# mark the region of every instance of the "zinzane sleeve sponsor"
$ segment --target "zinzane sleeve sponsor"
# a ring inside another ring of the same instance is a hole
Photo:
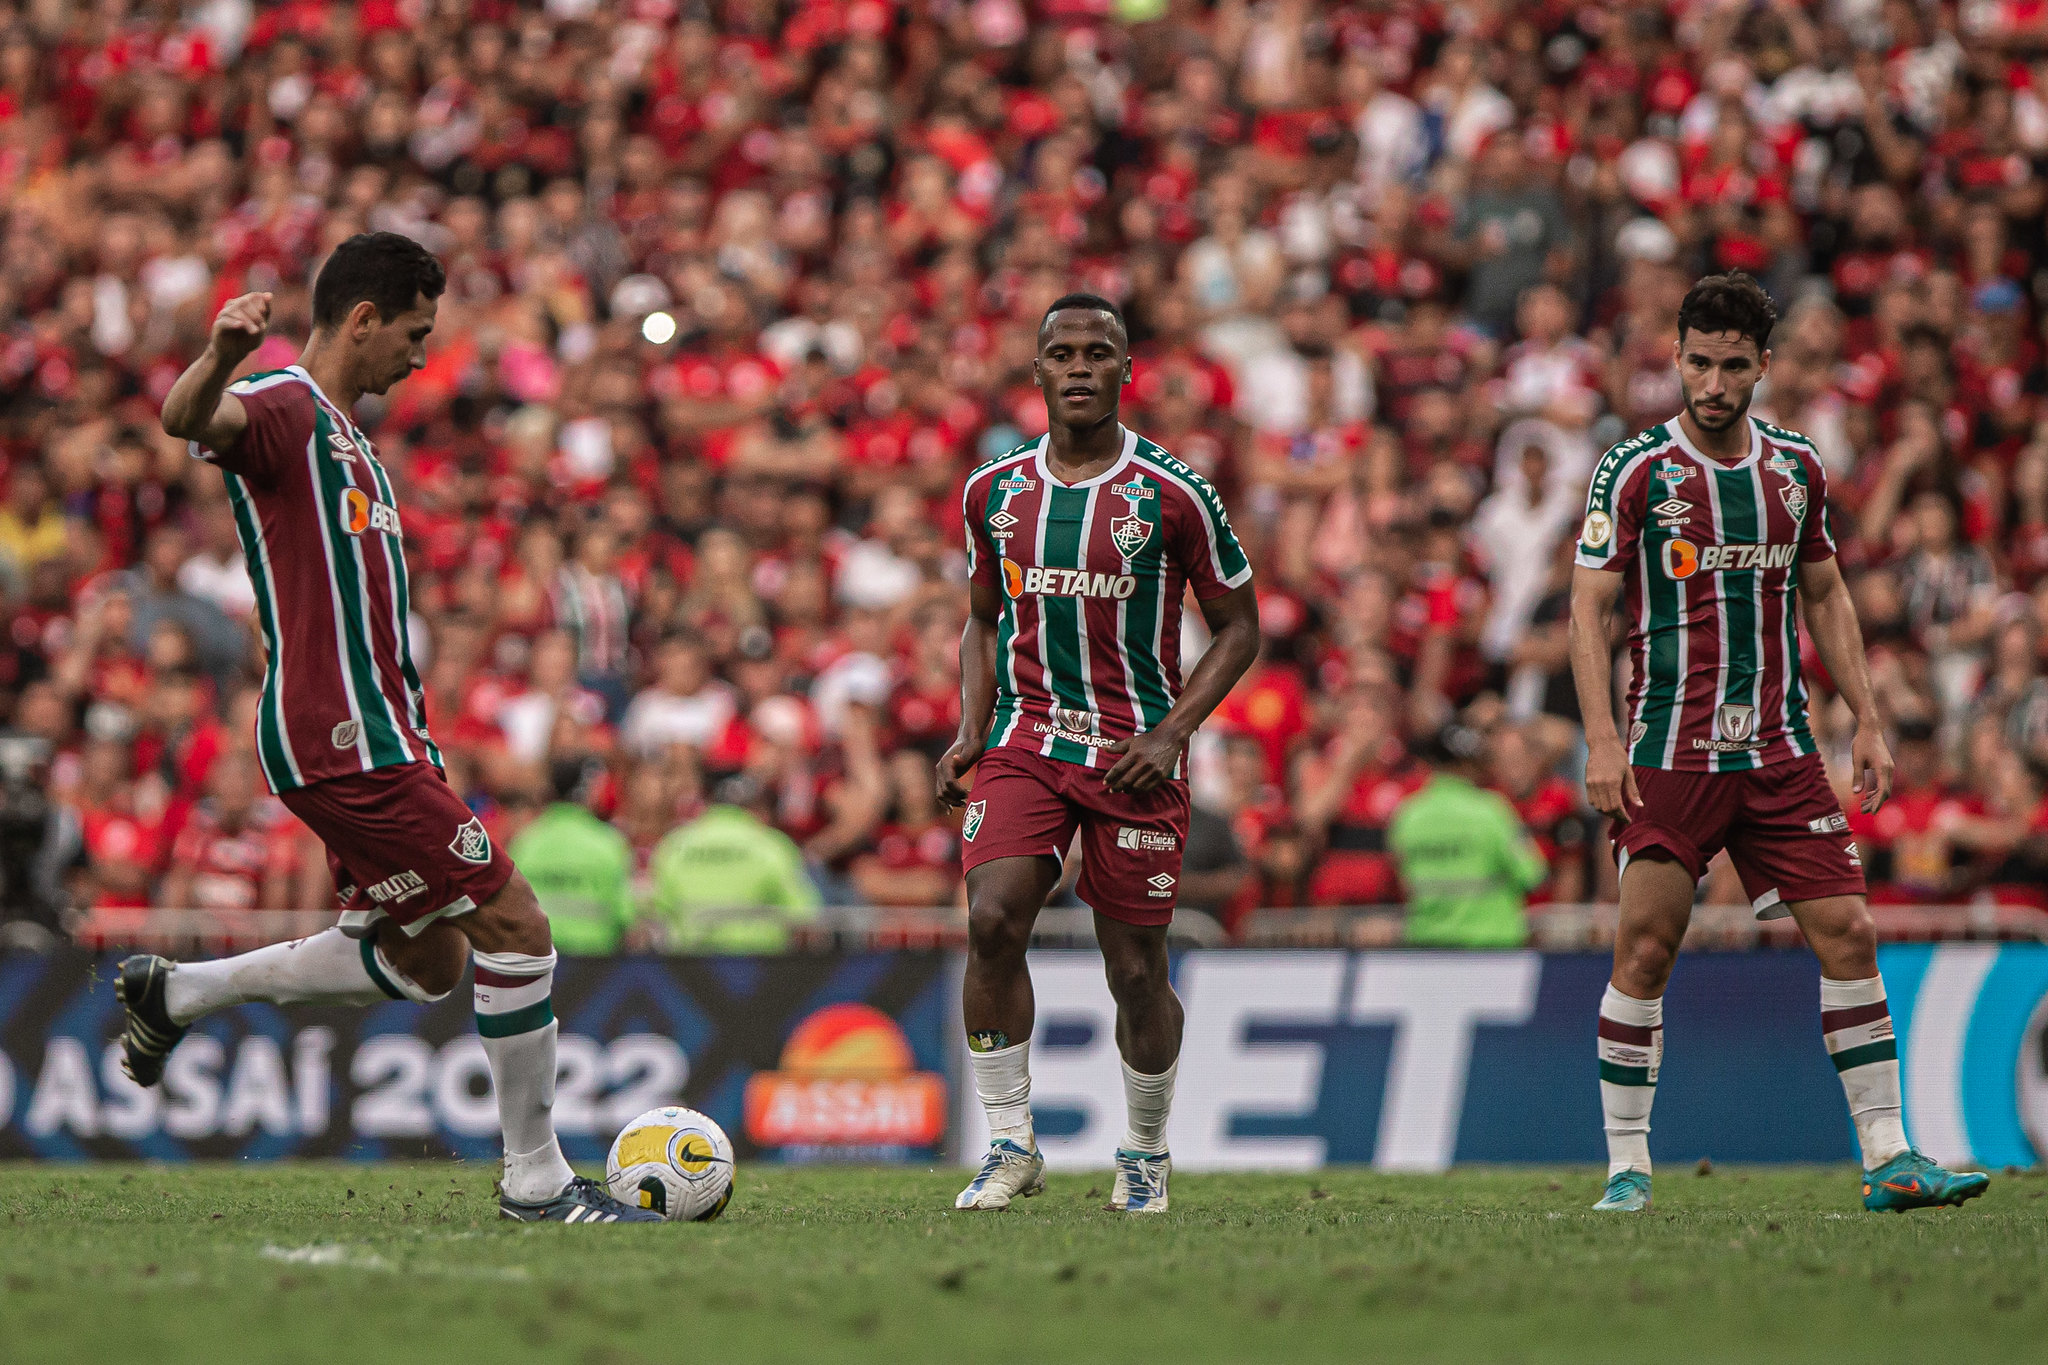
[[[237,382],[226,389],[242,403],[248,423],[240,441],[228,452],[213,451],[197,442],[189,443],[190,454],[255,483],[272,484],[286,457],[300,456],[314,428],[314,405],[310,393],[296,380],[285,378]]]
[[[1580,533],[1575,563],[1582,567],[1619,571],[1631,565],[1639,547],[1646,496],[1644,490],[1647,447],[1631,442],[1615,447],[1595,467]]]
[[[1807,473],[1807,504],[1803,510],[1798,555],[1799,562],[1818,562],[1834,557],[1838,551],[1831,527],[1832,510],[1827,497],[1827,478],[1824,466],[1812,450],[1800,449],[1798,453]]]
[[[1174,546],[1198,598],[1207,600],[1219,597],[1251,581],[1252,568],[1228,520],[1223,504],[1211,484],[1190,470],[1180,478],[1186,504],[1176,519]]]

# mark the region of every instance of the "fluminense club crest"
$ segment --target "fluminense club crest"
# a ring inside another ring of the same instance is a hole
[[[1151,534],[1152,524],[1134,512],[1128,516],[1113,518],[1110,525],[1112,540],[1125,560],[1134,557],[1147,542]]]
[[[986,807],[986,800],[970,802],[966,807],[961,832],[963,840],[969,842],[973,841],[984,819]]]
[[[488,835],[479,819],[472,818],[458,829],[449,846],[451,852],[463,861],[479,865],[489,864],[491,857],[491,847]]]
[[[1807,486],[1788,477],[1786,482],[1779,490],[1780,496],[1789,513],[1797,520],[1803,520],[1808,501]]]

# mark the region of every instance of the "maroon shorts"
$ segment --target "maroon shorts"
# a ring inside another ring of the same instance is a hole
[[[1848,830],[1848,821],[1816,754],[1754,770],[1725,773],[1678,772],[1639,766],[1633,769],[1644,804],[1641,813],[1615,828],[1613,838],[1619,864],[1653,846],[1667,849],[1698,880],[1715,854],[1725,847],[1759,918],[1782,918],[1782,904],[1867,891],[1859,852]]]
[[[353,938],[366,937],[378,919],[388,917],[412,936],[440,917],[465,913],[490,900],[510,879],[514,866],[489,838],[480,820],[467,808],[432,763],[416,762],[327,779],[280,795],[282,802],[324,842],[342,909],[341,929]]]
[[[1104,788],[1104,769],[1090,769],[1007,746],[988,750],[980,760],[962,828],[963,871],[1000,858],[1045,855],[1063,861],[1077,829],[1081,832],[1083,862],[1076,892],[1097,913],[1137,926],[1162,926],[1170,922],[1176,901],[1191,804],[1186,781],[1168,781],[1146,793],[1111,793]]]

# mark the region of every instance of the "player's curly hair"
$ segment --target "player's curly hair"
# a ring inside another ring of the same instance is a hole
[[[1118,331],[1128,335],[1127,323],[1120,308],[1110,300],[1094,293],[1076,292],[1066,294],[1053,301],[1042,317],[1039,331],[1041,339],[1053,316],[1060,312],[1070,310],[1093,311],[1107,313],[1115,323]]]
[[[398,233],[382,231],[355,235],[339,243],[321,268],[313,287],[312,306],[314,325],[324,329],[339,325],[358,302],[369,301],[376,307],[381,320],[387,323],[414,306],[419,295],[437,299],[446,287],[446,272],[438,260],[422,244]]]
[[[1778,316],[1774,303],[1760,284],[1744,271],[1734,271],[1697,280],[1685,296],[1678,311],[1678,332],[1681,343],[1689,329],[1712,333],[1730,331],[1754,341],[1760,353],[1765,349]]]

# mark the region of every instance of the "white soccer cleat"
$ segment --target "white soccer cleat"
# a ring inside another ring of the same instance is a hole
[[[1168,1185],[1171,1169],[1170,1155],[1166,1153],[1150,1154],[1118,1149],[1116,1156],[1116,1171],[1111,1203],[1113,1209],[1130,1213],[1162,1213],[1168,1210]]]
[[[1023,1147],[1008,1139],[998,1139],[991,1143],[976,1177],[956,1198],[955,1209],[997,1211],[1006,1210],[1014,1198],[1036,1196],[1044,1191],[1043,1158],[1036,1150]]]

